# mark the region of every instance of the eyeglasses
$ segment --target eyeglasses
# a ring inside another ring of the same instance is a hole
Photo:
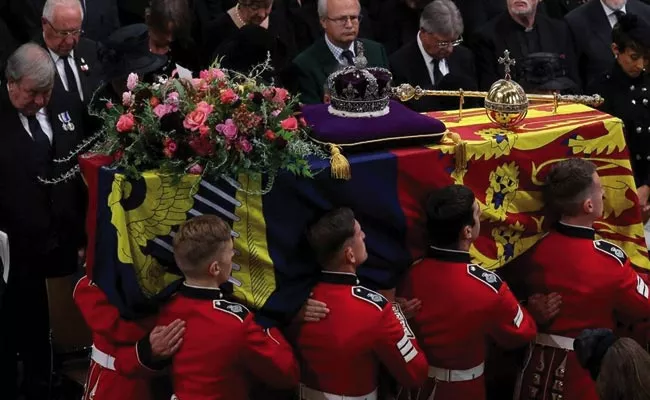
[[[348,21],[353,24],[360,23],[362,20],[362,15],[353,15],[351,16],[343,16],[335,18],[325,17],[325,19],[326,19],[333,22],[338,25],[343,26],[345,26]]]
[[[452,41],[439,41],[436,43],[439,48],[456,47],[463,43],[463,39],[464,38],[460,37],[456,40]]]
[[[66,38],[70,36],[78,36],[84,33],[83,29],[78,29],[70,31],[67,31],[59,30],[53,26],[49,20],[46,20],[47,23],[57,36],[64,38]]]

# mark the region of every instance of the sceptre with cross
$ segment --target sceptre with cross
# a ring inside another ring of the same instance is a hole
[[[511,77],[510,73],[511,69],[511,66],[513,66],[517,63],[515,59],[511,59],[509,55],[509,50],[505,49],[507,50],[504,50],[504,56],[498,58],[498,63],[504,65],[505,75],[505,79],[510,81]]]

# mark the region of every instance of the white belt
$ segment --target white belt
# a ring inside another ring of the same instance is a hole
[[[377,388],[372,392],[365,395],[359,396],[347,396],[328,393],[313,389],[312,389],[302,384],[300,386],[300,392],[301,400],[377,400]]]
[[[574,339],[557,335],[545,334],[539,333],[536,337],[535,343],[540,345],[552,347],[557,349],[561,349],[570,351],[574,351],[573,342],[574,344]]]
[[[465,370],[453,370],[429,366],[428,375],[430,378],[434,378],[439,381],[450,382],[456,382],[467,381],[475,379],[483,375],[484,371],[484,363],[482,363],[475,367]]]
[[[91,358],[94,362],[103,367],[111,370],[115,371],[115,358],[105,353],[98,349],[93,345],[92,348]]]

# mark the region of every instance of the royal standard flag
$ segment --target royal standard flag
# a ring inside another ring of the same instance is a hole
[[[544,234],[547,226],[542,209],[540,188],[546,172],[555,163],[570,156],[588,158],[596,164],[605,189],[605,210],[603,218],[596,225],[598,235],[622,246],[638,268],[650,268],[636,192],[620,120],[581,105],[562,105],[554,114],[551,106],[531,107],[526,120],[513,131],[497,128],[489,122],[483,110],[467,110],[460,121],[457,112],[435,113],[459,140],[454,144],[347,155],[351,165],[352,180],[346,181],[331,179],[327,161],[313,161],[312,168],[317,173],[314,179],[299,178],[284,172],[273,178],[250,175],[208,181],[189,175],[178,181],[151,171],[143,173],[141,180],[129,180],[118,171],[106,168],[106,158],[88,156],[81,159],[82,170],[90,191],[88,271],[126,318],[154,311],[156,304],[174,290],[180,278],[173,261],[171,242],[177,227],[190,217],[208,213],[217,214],[232,225],[236,253],[231,283],[235,297],[257,309],[271,321],[284,321],[296,311],[308,296],[318,269],[303,236],[307,224],[324,211],[337,206],[347,206],[353,209],[365,233],[369,260],[358,270],[362,283],[373,289],[393,288],[412,262],[423,255],[426,245],[423,202],[432,190],[453,183],[465,184],[474,191],[482,209],[481,236],[470,250],[473,258],[488,268],[495,269],[513,260],[537,242]]]

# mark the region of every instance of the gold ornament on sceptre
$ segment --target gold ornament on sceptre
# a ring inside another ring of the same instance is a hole
[[[455,91],[443,90],[425,90],[418,86],[414,87],[409,84],[403,84],[393,88],[393,94],[403,102],[413,99],[417,100],[425,96],[460,96],[459,118],[462,118],[462,107],[465,97],[484,98],[486,114],[490,120],[504,128],[510,128],[520,123],[525,117],[527,113],[529,102],[552,102],[554,106],[554,113],[556,113],[559,103],[571,103],[588,105],[594,107],[601,105],[604,100],[600,95],[562,95],[557,93],[551,94],[526,94],[521,86],[512,80],[510,76],[510,68],[516,61],[510,58],[509,51],[505,49],[504,56],[498,59],[499,63],[504,65],[505,73],[505,78],[497,81],[493,84],[488,92],[480,91],[465,91],[461,89]]]

